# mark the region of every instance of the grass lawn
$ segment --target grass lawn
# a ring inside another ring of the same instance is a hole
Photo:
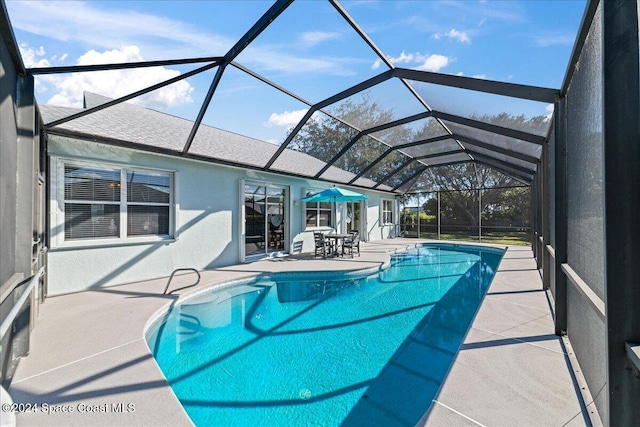
[[[494,244],[515,245],[527,246],[531,244],[529,232],[502,232],[500,233],[488,232],[483,234],[481,241],[477,235],[472,236],[467,233],[442,233],[440,236],[440,240],[453,240],[490,243]],[[419,238],[438,239],[437,233],[421,233]],[[415,238],[417,237],[417,233],[408,233],[403,237]]]

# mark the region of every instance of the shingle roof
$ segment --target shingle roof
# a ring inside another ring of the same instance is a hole
[[[143,107],[124,102],[53,127],[49,131],[65,130],[95,137],[128,142],[172,150],[177,154],[182,151],[193,125],[191,121]],[[276,151],[278,146],[256,139],[202,124],[197,133],[190,148],[189,153],[236,164],[263,167]],[[326,163],[307,154],[289,149],[285,149],[271,170],[312,177],[315,171],[319,171]],[[45,123],[51,122],[81,111],[83,109],[46,105],[40,105],[40,111]],[[340,183],[348,183],[356,174],[332,166],[322,177]],[[85,92],[84,107],[90,108],[100,105],[113,99],[101,95]],[[361,186],[372,187],[377,183],[367,179],[360,178],[356,183]],[[380,185],[379,190],[391,190],[389,186]]]

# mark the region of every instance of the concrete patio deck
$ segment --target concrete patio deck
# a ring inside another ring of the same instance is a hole
[[[178,299],[176,295],[161,295],[166,283],[165,278],[49,298],[40,308],[40,315],[31,339],[31,354],[20,362],[9,391],[15,402],[38,404],[38,410],[17,414],[18,426],[67,426],[138,425],[172,426],[192,425],[190,420],[165,380],[145,342],[144,332],[149,320]],[[550,303],[529,248],[512,246],[508,250],[438,395],[419,424],[433,426],[574,426],[591,425],[589,414],[593,405],[585,405],[580,394],[578,367],[569,365],[571,353],[561,339],[555,336]],[[362,245],[362,257],[325,260],[289,257],[265,260],[202,272],[201,285],[182,291],[182,297],[202,289],[264,272],[319,270],[349,270],[380,267],[389,261],[389,252],[417,244],[415,239],[394,239]],[[187,284],[193,279],[186,274],[177,278],[173,289]],[[44,409],[56,409],[56,413],[47,413]]]

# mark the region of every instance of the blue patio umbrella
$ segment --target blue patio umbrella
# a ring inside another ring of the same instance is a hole
[[[302,202],[333,202],[335,203],[340,202],[359,201],[369,199],[366,195],[349,190],[337,187],[335,186],[300,199]],[[333,227],[335,227],[335,218]]]
[[[340,188],[335,186],[300,199],[302,202],[344,202],[364,200],[368,199],[368,196],[349,190]]]

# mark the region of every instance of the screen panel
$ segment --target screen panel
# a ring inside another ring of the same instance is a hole
[[[372,69],[371,65],[378,57],[331,5],[329,2],[311,1],[295,1],[276,19],[236,58],[237,62],[276,83],[307,99],[314,104],[380,73],[385,69]],[[253,2],[238,2],[248,9],[253,8]]]
[[[305,153],[323,162],[313,165],[309,165],[306,175],[311,176],[315,176],[322,168],[329,161],[358,134],[357,130],[322,112],[316,112],[304,125],[289,144],[287,148],[294,151]],[[289,166],[284,158],[281,156],[272,164],[272,169],[281,170],[287,170]]]
[[[421,82],[411,81],[411,85],[429,105],[434,110],[508,128],[544,136],[548,133],[550,122],[548,117],[549,107],[548,103],[527,100],[452,87]]]
[[[598,6],[567,91],[566,127],[567,149],[566,165],[567,191],[567,260],[569,265],[600,299],[604,299],[604,208],[603,185],[604,168],[603,159],[603,114],[602,5],[601,1]],[[606,366],[606,332],[605,325],[584,296],[568,280],[568,334],[590,390],[595,395],[594,399],[600,416],[604,420],[608,419],[607,393],[600,393],[607,379]]]
[[[454,134],[469,138],[488,144],[507,149],[534,157],[540,158],[542,150],[540,145],[497,134],[468,126],[450,122],[445,120],[444,123]]]
[[[371,133],[371,136],[378,138],[389,145],[394,146],[410,142],[418,141],[448,134],[445,128],[435,119],[429,117],[405,124],[389,128],[384,130]]]

